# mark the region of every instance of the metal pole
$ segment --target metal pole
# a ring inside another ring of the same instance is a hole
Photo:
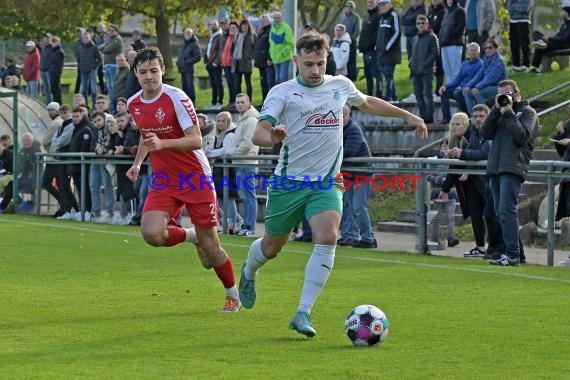
[[[554,179],[552,176],[548,176],[547,181],[547,243],[547,266],[553,266],[554,262]],[[553,174],[554,169],[552,164],[548,164],[548,172]]]
[[[45,159],[43,155],[40,154],[35,156],[36,158],[36,164],[35,175],[36,181],[35,196],[34,215],[39,216],[40,214],[41,192],[42,188],[41,181],[41,169]]]
[[[297,39],[297,0],[284,0],[283,5],[283,14],[284,22],[288,24],[291,28],[293,32],[294,36],[294,40],[296,43]],[[288,78],[294,78],[295,69],[293,61],[292,61],[289,67],[289,73]]]
[[[426,186],[425,165],[420,163],[419,166],[421,177],[419,181],[417,190],[416,195],[416,224],[418,228],[418,242],[416,247],[417,253],[428,254],[427,237],[427,216],[426,193]]]
[[[223,167],[223,177],[221,182],[222,188],[223,215],[223,219],[222,223],[223,229],[223,234],[228,234],[229,226],[228,227],[229,215],[229,189],[230,183],[229,176],[229,168],[225,165],[229,162],[224,154],[222,163]]]
[[[18,211],[18,207],[19,192],[18,185],[19,166],[19,147],[18,124],[18,92],[14,90],[13,97],[13,123],[12,121],[13,129],[13,179],[12,183],[13,189],[13,203],[15,207],[15,213],[19,212]]]
[[[81,221],[84,222],[85,220],[85,196],[86,178],[85,167],[86,169],[84,152],[81,152],[81,157],[80,155],[81,163],[81,172],[80,179],[81,183],[80,200],[80,209]]]

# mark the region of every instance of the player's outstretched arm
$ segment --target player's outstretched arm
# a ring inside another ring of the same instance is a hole
[[[416,128],[416,133],[420,138],[425,139],[428,137],[428,132],[427,127],[422,118],[419,117],[405,110],[395,106],[381,99],[371,96],[366,96],[364,104],[358,107],[360,110],[373,115],[393,117],[398,117],[404,119],[407,124],[414,125]]]
[[[274,127],[272,123],[266,120],[261,120],[257,125],[252,140],[254,144],[263,147],[270,147],[274,145],[279,143],[288,136],[288,129],[285,125],[281,124],[277,125]]]

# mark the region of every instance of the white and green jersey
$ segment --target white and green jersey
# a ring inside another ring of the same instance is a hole
[[[343,106],[347,103],[354,106],[361,106],[365,101],[365,95],[356,89],[352,81],[343,76],[333,76],[325,75],[324,80],[320,85],[313,87],[306,86],[299,77],[273,87],[268,94],[260,113],[260,120],[267,120],[275,124],[285,124],[288,128],[288,137],[283,140],[279,161],[274,173],[282,177],[289,176],[301,181],[308,178],[312,181],[318,181],[329,176],[335,176],[339,173],[343,155]]]

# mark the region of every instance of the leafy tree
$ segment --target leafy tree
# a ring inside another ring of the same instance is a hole
[[[29,39],[40,36],[47,32],[57,35],[65,39],[74,39],[76,26],[95,25],[100,21],[111,16],[113,12],[108,9],[101,7],[95,2],[90,2],[78,0],[29,0],[1,0],[0,5],[0,38],[4,39],[13,38],[22,38]]]

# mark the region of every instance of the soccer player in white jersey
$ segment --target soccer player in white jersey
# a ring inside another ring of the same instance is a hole
[[[275,258],[289,240],[290,232],[303,216],[307,217],[313,233],[314,248],[306,266],[304,283],[297,312],[290,321],[290,328],[311,338],[317,333],[312,326],[310,313],[332,270],[342,209],[342,192],[337,186],[336,177],[340,171],[343,149],[343,107],[346,103],[370,114],[403,118],[408,124],[415,125],[419,138],[427,138],[427,127],[421,118],[377,98],[365,95],[356,89],[353,83],[346,77],[325,75],[328,44],[320,34],[304,34],[297,42],[294,60],[299,72],[297,78],[273,87],[265,100],[253,139],[256,145],[268,147],[283,141],[279,162],[269,183],[264,236],[254,241],[249,250],[246,262],[242,268],[239,290],[242,305],[247,308],[253,308],[256,298],[256,278],[258,269],[271,259]],[[308,185],[309,178],[313,185]]]
[[[145,201],[141,223],[141,232],[145,241],[152,246],[171,246],[187,241],[196,244],[203,266],[207,268],[213,268],[226,290],[226,300],[223,310],[228,312],[239,311],[240,305],[233,269],[232,261],[220,245],[216,229],[217,223],[217,203],[215,191],[201,182],[205,176],[211,176],[211,171],[205,153],[202,149],[202,140],[194,107],[187,95],[179,89],[162,83],[162,79],[165,69],[162,56],[158,48],[151,47],[139,50],[133,64],[134,70],[142,89],[128,100],[128,106],[132,116],[141,133],[139,147],[133,164],[126,174],[133,182],[137,179],[143,161],[149,153],[153,172],[149,178],[150,191]],[[187,209],[195,228],[185,229],[175,225],[183,207]]]

